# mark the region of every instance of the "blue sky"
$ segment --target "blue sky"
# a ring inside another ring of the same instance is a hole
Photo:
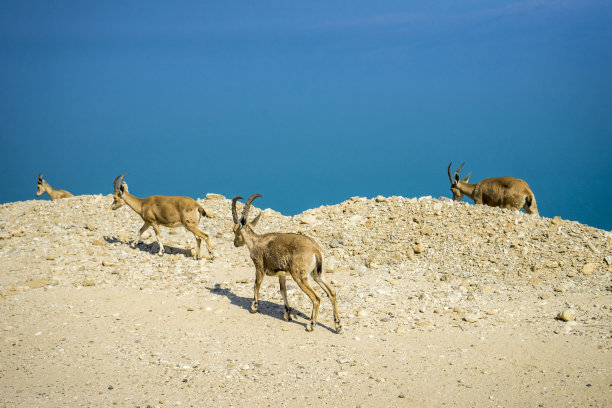
[[[608,1],[376,1],[312,2],[106,1],[3,2],[0,12],[0,142],[0,202],[34,199],[37,173],[44,172],[49,183],[77,194],[111,194],[113,177],[126,172],[131,193],[142,197],[153,194],[203,197],[210,191],[230,197],[261,192],[258,204],[291,215],[322,205],[336,204],[352,196],[451,196],[446,169],[450,161],[463,166],[475,182],[487,177],[511,175],[528,181],[536,196],[541,216],[557,216],[612,230],[611,189],[605,180],[611,175],[612,117],[612,4]]]

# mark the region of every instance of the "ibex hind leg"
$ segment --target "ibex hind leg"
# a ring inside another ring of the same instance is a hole
[[[308,331],[312,331],[316,325],[318,315],[318,311],[320,303],[320,298],[313,289],[310,285],[307,280],[307,276],[304,278],[294,275],[293,276],[294,280],[306,295],[311,299],[313,306],[311,317],[309,324],[307,324],[306,329]]]
[[[201,245],[201,239],[205,240],[209,253],[209,258],[210,260],[214,259],[213,251],[208,234],[202,231],[196,226],[190,223],[185,225],[186,229],[193,233],[196,239],[197,247],[197,252],[194,258],[197,259],[200,257]]]
[[[319,273],[316,270],[313,274],[313,278],[317,283],[324,291],[329,298],[332,304],[333,310],[334,323],[335,329],[337,333],[342,333],[342,328],[337,305],[337,300],[335,292],[331,287],[325,280],[321,273]]]
[[[534,197],[527,196],[525,200],[525,204],[524,204],[523,208],[527,214],[532,214],[539,215],[536,202]]]
[[[161,232],[158,225],[154,224],[152,224],[152,226],[154,229],[159,246],[159,250],[158,255],[163,255],[164,251],[164,247],[161,241]]]

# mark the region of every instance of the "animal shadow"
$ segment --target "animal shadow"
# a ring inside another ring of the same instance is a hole
[[[212,288],[209,287],[205,288],[215,295],[224,296],[229,299],[232,304],[240,307],[246,310],[250,313],[252,298],[250,297],[244,297],[237,295],[227,288],[222,288],[220,284],[216,283]],[[283,314],[284,310],[284,305],[259,299],[258,312],[259,313],[284,322]],[[296,317],[309,321],[310,317],[292,307],[292,314],[295,318],[291,321],[306,328],[306,323],[296,321]],[[321,326],[331,332],[336,332],[329,327],[317,321],[317,326]]]
[[[159,244],[155,241],[149,244],[147,244],[141,241],[134,249],[135,249],[155,255],[157,255],[159,251]],[[167,245],[164,245],[164,254],[181,254],[189,258],[193,257],[190,249],[179,248]],[[125,245],[131,248],[132,240],[128,241],[123,241],[113,236],[105,236],[104,239],[107,243],[111,244],[118,243]]]

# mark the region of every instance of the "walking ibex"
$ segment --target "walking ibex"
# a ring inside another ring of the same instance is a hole
[[[261,213],[250,223],[247,219],[249,210],[254,199],[261,196],[255,193],[247,201],[239,218],[237,214],[236,202],[243,197],[235,196],[232,201],[232,213],[234,224],[233,230],[235,235],[234,244],[237,248],[246,244],[249,250],[251,258],[255,265],[256,273],[254,288],[254,297],[251,308],[251,313],[256,313],[258,308],[260,286],[265,275],[272,276],[278,276],[285,307],[284,318],[286,322],[291,320],[291,309],[287,300],[286,285],[286,277],[288,273],[300,288],[310,299],[313,305],[310,322],[306,327],[306,331],[312,331],[315,327],[321,298],[316,293],[308,282],[308,275],[312,274],[313,278],[331,300],[336,332],[341,334],[342,330],[339,317],[335,292],[324,279],[322,267],[323,262],[322,251],[318,244],[312,239],[306,236],[290,233],[270,233],[258,235],[253,229],[260,217]]]
[[[41,172],[38,176],[36,196],[37,198],[46,192],[49,196],[52,201],[63,198],[73,197],[73,194],[67,191],[59,189],[53,189],[43,178],[44,176]]]
[[[134,248],[139,242],[141,236],[149,227],[153,226],[160,249],[158,254],[163,255],[164,247],[161,241],[159,225],[167,227],[177,227],[182,225],[195,236],[197,247],[194,259],[200,258],[201,242],[203,238],[206,242],[211,260],[214,257],[208,234],[202,231],[198,227],[201,215],[210,216],[196,201],[189,197],[173,196],[150,196],[143,199],[135,197],[129,193],[127,184],[122,181],[126,174],[114,178],[114,200],[111,208],[115,210],[127,203],[142,219],[144,223],[132,245]]]
[[[471,173],[461,181],[459,172],[463,165],[459,166],[454,175],[454,180],[451,174],[452,161],[448,167],[448,174],[451,184],[451,189],[454,201],[461,201],[464,195],[468,196],[477,204],[484,204],[489,206],[520,210],[521,206],[528,214],[534,214],[539,215],[534,194],[525,181],[512,177],[505,177],[487,178],[475,184],[468,183]]]

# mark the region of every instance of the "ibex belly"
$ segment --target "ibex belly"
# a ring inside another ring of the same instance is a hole
[[[159,223],[159,225],[161,225],[165,227],[171,228],[175,228],[183,226],[181,222],[170,222],[168,223]]]
[[[267,276],[280,277],[286,276],[290,275],[286,272],[284,271],[270,271],[266,274]]]

